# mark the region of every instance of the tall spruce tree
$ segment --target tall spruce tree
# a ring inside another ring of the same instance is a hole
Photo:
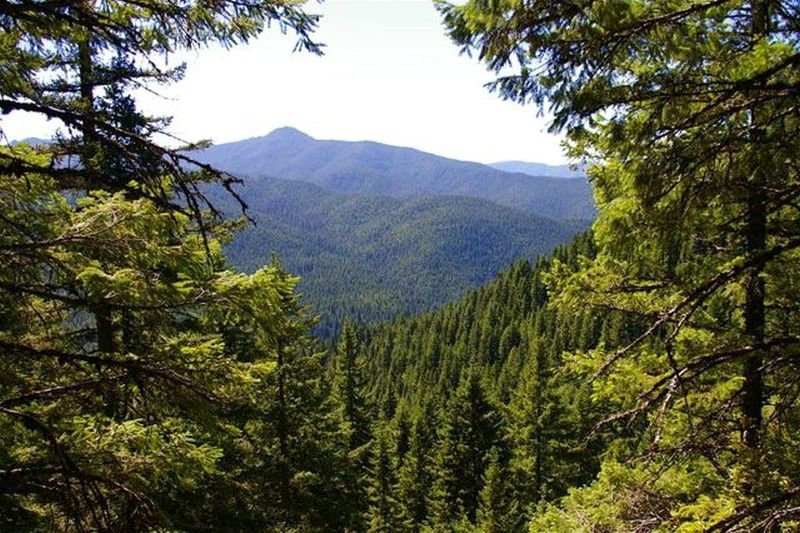
[[[399,519],[403,529],[408,531],[417,532],[421,531],[426,521],[429,511],[429,492],[434,480],[433,473],[436,422],[430,409],[424,409],[415,417],[410,434],[410,446],[399,469],[396,492],[399,506]]]
[[[355,330],[349,322],[345,322],[342,328],[336,351],[334,384],[336,393],[342,407],[343,418],[349,424],[350,432],[350,447],[355,450],[367,444],[371,438],[369,414],[364,392],[363,360],[359,353],[359,347]]]
[[[398,504],[395,494],[396,488],[397,466],[391,450],[390,433],[385,420],[379,420],[375,438],[372,442],[369,465],[367,494],[369,502],[367,514],[368,530],[372,532],[388,532],[399,531],[400,525]]]
[[[500,446],[501,432],[501,416],[488,399],[477,373],[471,372],[463,378],[458,390],[451,400],[445,413],[438,454],[435,465],[435,483],[433,489],[431,523],[435,526],[445,526],[455,523],[462,518],[471,524],[475,524],[485,472],[489,463],[489,453],[496,446]]]
[[[617,506],[617,515],[674,528],[681,523],[712,529],[776,527],[797,517],[796,438],[791,436],[798,410],[795,380],[798,344],[798,291],[792,275],[800,265],[797,193],[800,189],[797,90],[800,79],[800,22],[794,2],[770,0],[600,2],[474,1],[459,6],[439,4],[452,38],[467,51],[475,51],[489,67],[504,74],[490,86],[506,98],[550,107],[554,115],[553,130],[566,130],[573,154],[588,159],[600,213],[594,228],[599,252],[596,260],[566,282],[556,279],[562,304],[574,308],[589,305],[636,314],[651,325],[617,351],[599,349],[573,362],[594,378],[596,400],[621,410],[608,421],[646,419],[648,448],[638,451],[628,487],[611,464],[599,483],[616,479],[631,499]],[[703,474],[706,491],[693,489],[695,481],[686,471]],[[635,500],[649,494],[649,501],[659,505],[641,505]],[[642,477],[636,470],[671,473]],[[652,480],[648,487],[633,488],[642,479]]]
[[[523,531],[526,524],[517,511],[515,502],[512,496],[503,459],[498,449],[494,447],[490,452],[480,495],[480,502],[477,515],[477,525],[479,531],[487,533],[510,533],[514,531]]]
[[[177,80],[183,70],[162,68],[159,58],[180,48],[196,48],[216,41],[229,46],[253,38],[271,21],[297,31],[302,46],[319,51],[308,36],[316,22],[295,5],[281,2],[75,2],[8,2],[0,7],[0,111],[34,113],[62,124],[58,137],[46,147],[12,146],[0,150],[0,255],[0,290],[2,362],[0,484],[0,522],[4,529],[89,530],[140,530],[173,526],[194,528],[208,504],[180,499],[201,486],[217,487],[226,482],[244,502],[246,486],[230,482],[233,472],[223,471],[228,436],[244,431],[247,422],[231,416],[231,410],[244,406],[259,417],[254,386],[274,371],[274,361],[234,350],[223,332],[235,325],[260,344],[280,330],[292,343],[303,344],[301,329],[284,330],[299,317],[283,303],[283,295],[292,292],[295,281],[268,267],[246,277],[225,270],[217,236],[225,237],[225,227],[211,228],[199,182],[215,180],[228,188],[235,180],[202,166],[194,172],[181,151],[164,148],[152,140],[168,123],[141,115],[128,92],[131,86]]]

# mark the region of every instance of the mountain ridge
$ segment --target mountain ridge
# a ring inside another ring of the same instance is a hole
[[[315,184],[332,191],[404,198],[423,196],[464,196],[488,200],[504,206],[540,214],[556,219],[591,219],[595,213],[591,191],[585,178],[557,178],[505,172],[483,164],[446,158],[413,148],[398,147],[371,141],[318,140],[294,128],[283,127],[267,135],[219,145],[191,154],[199,160],[236,175],[263,175]]]

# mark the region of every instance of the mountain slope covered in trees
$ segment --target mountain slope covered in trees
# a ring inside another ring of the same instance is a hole
[[[502,205],[560,219],[591,219],[595,215],[590,188],[585,178],[534,177],[529,175],[504,172],[485,165],[448,159],[409,148],[396,147],[373,142],[319,141],[293,128],[281,128],[265,136],[236,142],[216,145],[193,155],[217,168],[239,175],[262,175],[313,183],[335,192],[356,193],[404,198],[436,195],[465,196],[492,201]]]
[[[317,333],[328,338],[346,316],[361,321],[387,320],[399,314],[409,314],[429,309],[454,299],[468,289],[484,283],[515,260],[545,254],[583,228],[587,222],[560,222],[473,198],[444,196],[401,199],[386,197],[332,193],[312,184],[261,177],[246,178],[242,191],[256,225],[244,228],[227,247],[232,264],[245,271],[254,271],[268,261],[271,252],[277,253],[285,267],[302,278],[299,288],[322,319]],[[220,195],[217,204],[234,207]]]
[[[373,410],[380,449],[386,448],[386,471],[374,473],[369,485],[381,492],[382,499],[395,502],[395,509],[382,512],[381,521],[392,531],[404,524],[411,530],[449,528],[483,531],[524,531],[536,512],[537,506],[564,496],[569,488],[588,484],[599,473],[599,458],[614,436],[621,447],[628,432],[621,425],[611,425],[588,440],[593,424],[614,410],[615,405],[593,403],[586,378],[577,368],[566,366],[570,352],[625,345],[642,332],[645,323],[633,315],[588,309],[566,314],[553,307],[546,278],[563,269],[572,272],[595,253],[591,235],[581,235],[569,245],[560,247],[550,258],[517,262],[490,283],[433,312],[361,329],[362,392]],[[375,507],[369,513],[381,514]]]
[[[135,104],[138,90],[181,79],[184,69],[158,70],[178,50],[248,42],[272,24],[297,33],[299,48],[321,52],[309,36],[319,21],[299,2],[270,1],[68,1],[7,3],[0,20],[0,101],[4,113],[23,111],[60,123],[62,134],[52,145],[0,145],[0,529],[11,531],[228,531],[735,532],[794,532],[800,525],[800,157],[800,24],[795,3],[781,0],[570,2],[500,0],[436,3],[451,38],[501,75],[493,86],[506,98],[550,107],[554,129],[565,129],[573,153],[588,158],[599,215],[589,233],[532,264],[520,260],[489,283],[440,309],[382,324],[344,324],[335,349],[321,350],[295,288],[299,280],[274,263],[247,274],[231,270],[223,247],[231,228],[212,208],[237,204],[208,192],[210,183],[230,188],[237,180],[187,157],[198,144],[170,150],[154,141],[170,121],[147,117]],[[347,232],[373,236],[418,219],[435,231],[439,219],[452,235],[451,198],[427,198],[416,191],[390,204],[404,215],[385,229],[368,217]],[[315,217],[319,195],[309,194],[302,209],[272,221],[286,236],[303,212]],[[384,200],[340,196],[323,206],[329,214],[352,203],[367,214]]]

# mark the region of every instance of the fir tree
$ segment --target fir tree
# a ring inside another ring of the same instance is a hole
[[[396,484],[396,464],[392,457],[388,431],[384,422],[379,421],[379,427],[376,438],[372,442],[371,455],[367,493],[369,504],[367,515],[369,531],[374,532],[390,532],[397,531],[399,525],[397,500],[394,493]]]
[[[350,426],[350,447],[355,450],[367,444],[371,439],[369,414],[364,393],[363,361],[358,352],[359,348],[355,331],[348,321],[344,323],[336,351],[334,384],[336,393],[342,407],[343,418]]]
[[[191,159],[152,140],[169,121],[148,119],[137,110],[130,88],[178,79],[184,70],[159,67],[159,58],[176,50],[218,43],[230,45],[256,37],[271,20],[295,29],[311,50],[319,50],[308,37],[316,22],[299,8],[271,2],[145,2],[18,2],[5,5],[0,16],[0,107],[3,113],[22,110],[57,122],[65,128],[52,143],[35,149],[23,144],[0,149],[0,255],[0,289],[2,364],[0,484],[4,494],[0,512],[3,528],[54,530],[143,530],[190,522],[208,506],[179,498],[198,486],[230,482],[234,473],[221,471],[226,434],[241,432],[245,422],[227,418],[241,404],[258,414],[253,385],[272,369],[269,361],[230,351],[222,332],[234,321],[255,337],[269,336],[271,329],[298,317],[285,316],[280,294],[292,292],[296,281],[266,267],[247,277],[225,270],[218,239],[226,237],[227,228],[211,226],[199,181],[214,181],[228,187],[236,180],[203,166],[196,173],[185,166]],[[231,483],[241,501],[248,500],[241,486]]]
[[[797,7],[785,1],[556,3],[543,0],[486,2],[475,0],[457,6],[439,3],[452,39],[503,75],[492,85],[503,97],[547,107],[554,115],[553,130],[566,130],[572,154],[588,161],[600,213],[594,228],[598,248],[596,260],[584,263],[576,275],[556,271],[552,288],[568,313],[588,306],[625,314],[601,336],[629,341],[616,350],[606,346],[573,359],[574,367],[592,379],[594,400],[618,409],[605,420],[610,426],[622,419],[649,427],[641,434],[649,449],[631,450],[627,471],[609,460],[599,483],[607,491],[615,478],[631,499],[615,506],[614,517],[650,521],[654,528],[754,529],[790,524],[795,514],[797,478],[794,443],[779,420],[792,419],[798,407],[792,357],[800,343],[796,304],[800,296],[793,279],[800,247],[795,200],[800,174],[795,164],[800,148],[796,88],[800,74]],[[682,472],[702,472],[708,492],[689,489],[695,483]],[[672,482],[632,489],[652,472]],[[565,506],[600,497],[602,492],[576,493]],[[559,350],[567,346],[563,338],[553,338],[552,348]],[[516,72],[504,70],[514,60]]]
[[[410,531],[417,532],[421,530],[428,516],[429,508],[429,492],[434,480],[432,451],[434,448],[436,423],[429,409],[424,409],[415,419],[411,429],[410,442],[410,447],[403,463],[399,468],[396,492],[399,503],[400,519],[403,529]]]
[[[479,377],[473,372],[465,376],[456,394],[449,404],[442,431],[440,447],[435,466],[436,479],[433,491],[433,524],[442,525],[453,523],[462,516],[470,523],[475,523],[484,474],[488,464],[490,450],[500,442],[501,419],[494,407],[487,399]]]
[[[480,503],[477,515],[477,524],[479,531],[487,533],[508,533],[521,530],[524,523],[517,514],[508,486],[507,472],[503,465],[498,448],[493,448],[490,452],[480,495]]]

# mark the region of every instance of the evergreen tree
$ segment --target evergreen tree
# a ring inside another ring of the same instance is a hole
[[[212,240],[185,236],[191,225],[188,217],[162,212],[151,199],[127,200],[121,194],[93,193],[70,206],[49,178],[28,175],[27,183],[4,173],[1,184],[16,200],[3,206],[8,221],[23,221],[37,233],[18,232],[19,225],[3,223],[4,248],[29,250],[14,257],[29,261],[3,273],[4,289],[16,297],[4,300],[4,324],[0,339],[5,358],[3,398],[0,402],[7,454],[2,470],[4,493],[15,496],[15,506],[27,509],[42,520],[38,527],[53,529],[137,529],[181,520],[186,505],[175,496],[218,475],[223,447],[219,431],[236,430],[226,419],[226,410],[250,399],[259,377],[273,368],[269,362],[228,353],[220,330],[231,322],[242,322],[254,336],[263,336],[285,320],[280,293],[293,290],[294,281],[267,267],[248,277],[219,269],[219,244]],[[114,313],[113,352],[101,351],[92,312],[100,301]],[[31,497],[30,486],[42,487]],[[207,245],[214,254],[209,261]]]
[[[428,516],[429,508],[428,500],[430,488],[433,483],[433,461],[432,450],[434,450],[436,425],[430,410],[425,409],[415,419],[411,429],[410,442],[410,447],[398,472],[398,476],[396,492],[399,503],[399,516],[403,529],[414,532],[421,530]]]
[[[367,514],[367,519],[370,531],[377,532],[388,532],[397,531],[399,526],[397,501],[394,493],[396,482],[396,466],[392,456],[387,428],[384,421],[380,421],[376,437],[372,442],[371,456],[369,472],[369,483],[367,491],[369,502],[369,508]]]
[[[473,372],[466,375],[448,407],[442,430],[440,447],[435,466],[436,479],[433,490],[433,525],[445,525],[454,523],[461,517],[474,525],[480,498],[480,492],[483,486],[483,477],[489,461],[489,451],[500,443],[501,418],[487,398],[478,375]]]
[[[399,411],[394,424],[394,456],[397,462],[397,469],[401,468],[410,449],[411,445],[411,436],[412,426],[405,408]]]
[[[792,360],[798,344],[797,288],[791,280],[799,264],[795,197],[800,181],[796,162],[800,148],[795,87],[800,79],[797,13],[794,3],[770,0],[576,3],[498,1],[489,3],[476,0],[458,6],[439,4],[452,38],[499,72],[515,60],[518,72],[499,78],[492,86],[506,98],[548,106],[554,114],[553,129],[566,129],[573,154],[589,161],[600,213],[594,228],[598,246],[597,258],[572,277],[563,271],[554,278],[561,305],[574,309],[589,305],[636,315],[650,326],[636,335],[637,321],[625,320],[607,333],[629,341],[618,350],[597,349],[574,363],[593,379],[595,400],[620,409],[607,423],[627,419],[633,427],[645,421],[647,449],[630,450],[637,463],[624,477],[610,462],[600,483],[620,481],[620,494],[657,494],[653,514],[635,498],[616,506],[615,516],[651,521],[665,528],[689,527],[716,529],[778,527],[795,516],[797,475],[793,438],[789,437],[782,420],[793,420],[798,408]],[[650,478],[642,472],[658,472],[658,481],[673,476],[672,482],[632,489],[624,484]],[[684,471],[700,472],[708,492],[694,490]],[[562,339],[555,338],[553,348],[563,347]]]
[[[480,503],[477,516],[477,525],[480,532],[493,533],[509,533],[513,531],[520,531],[523,521],[519,519],[508,487],[507,472],[502,463],[499,451],[494,447],[489,454],[488,465],[484,477],[484,481],[480,496]]]
[[[367,444],[371,438],[369,415],[364,393],[364,380],[362,372],[363,361],[358,352],[359,348],[354,328],[349,322],[345,322],[342,329],[336,352],[334,385],[336,392],[342,407],[344,420],[350,425],[350,447],[355,450]]]
[[[592,452],[597,452],[596,446],[588,450],[585,443],[592,413],[579,403],[583,392],[569,382],[576,377],[559,371],[559,365],[552,362],[561,360],[561,355],[548,350],[541,339],[536,339],[532,345],[532,351],[507,408],[507,440],[510,450],[510,461],[507,469],[518,510],[523,514],[533,512],[541,501],[552,501],[564,495],[569,487],[578,486],[591,479],[597,467]]]
[[[225,270],[217,237],[226,238],[226,227],[211,227],[199,181],[215,180],[228,188],[235,180],[203,166],[197,173],[185,166],[192,161],[179,151],[161,147],[151,139],[168,123],[142,116],[128,92],[131,86],[178,79],[184,69],[160,68],[158,59],[176,50],[219,42],[228,46],[255,37],[271,20],[296,30],[303,45],[318,50],[308,37],[316,22],[296,6],[273,2],[83,2],[15,2],[0,8],[0,110],[32,112],[65,126],[54,143],[36,149],[22,144],[0,149],[0,255],[0,291],[2,364],[0,484],[3,494],[0,517],[3,529],[80,530],[143,530],[190,523],[207,505],[179,498],[197,487],[231,482],[231,472],[222,472],[227,434],[241,432],[246,423],[229,419],[230,411],[243,404],[257,413],[254,385],[273,370],[269,360],[231,351],[222,332],[235,323],[260,340],[297,316],[285,316],[281,294],[292,293],[295,281],[267,267],[245,277]],[[291,341],[302,345],[296,330]]]
[[[323,355],[315,350],[313,340],[308,335],[312,322],[304,313],[297,294],[291,291],[279,291],[282,321],[271,324],[265,335],[257,335],[242,324],[232,323],[225,332],[226,343],[233,353],[250,354],[254,359],[273,364],[260,378],[252,393],[255,405],[243,405],[230,418],[245,429],[245,434],[236,433],[225,441],[224,465],[238,490],[231,490],[231,481],[222,480],[219,486],[208,485],[199,488],[209,502],[207,513],[198,524],[239,530],[262,529],[343,530],[351,521],[353,491],[350,480],[357,475],[348,454],[348,435],[339,415],[321,359]],[[279,278],[295,282],[274,260],[272,266]],[[186,494],[186,500],[197,500],[198,494]]]
[[[57,121],[68,129],[59,136],[49,159],[28,158],[13,149],[0,154],[0,160],[11,172],[36,172],[55,180],[61,188],[126,190],[135,197],[148,196],[165,208],[174,209],[183,204],[199,221],[202,207],[209,207],[197,182],[213,178],[228,188],[238,180],[191,160],[182,150],[164,148],[152,140],[152,134],[163,131],[170,120],[149,118],[137,111],[131,98],[125,94],[133,86],[149,86],[178,80],[184,75],[185,66],[168,67],[167,56],[180,49],[198,49],[218,42],[227,47],[251,40],[272,22],[293,30],[298,34],[298,47],[320,54],[320,47],[309,38],[317,20],[295,5],[269,0],[247,0],[243,2],[185,2],[178,4],[161,0],[99,2],[88,0],[72,0],[64,2],[25,2],[9,4],[0,14],[4,42],[0,63],[5,74],[0,95],[1,112],[24,111]],[[130,186],[131,179],[146,187]],[[204,143],[183,146],[185,150]]]

